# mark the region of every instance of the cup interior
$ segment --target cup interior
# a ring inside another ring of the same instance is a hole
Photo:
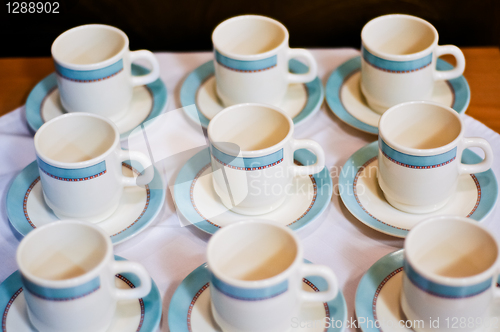
[[[247,16],[241,16],[230,19],[223,22],[215,29],[212,37],[214,45],[218,50],[227,54],[242,55],[256,55],[270,51],[281,45],[287,39],[287,32],[284,26],[280,23],[267,17],[249,15]]]
[[[81,276],[97,267],[105,258],[108,253],[108,245],[107,240],[101,233],[94,229],[83,224],[68,223],[62,222],[53,227],[42,227],[36,230],[36,231],[23,246],[20,246],[18,255],[19,263],[23,273],[27,273],[32,276],[45,280],[66,280]]]
[[[398,105],[390,109],[383,115],[379,124],[379,131],[385,140],[393,145],[405,148],[420,149],[432,149],[444,146],[454,141],[460,135],[462,128],[461,122],[457,114],[452,110],[435,104],[425,103],[407,103]]]
[[[209,126],[209,136],[212,142],[218,142],[231,143],[237,146],[243,151],[255,151],[265,149],[273,146],[279,143],[285,139],[291,130],[291,123],[285,115],[275,109],[262,105],[239,105],[222,113],[212,120]]]
[[[425,50],[433,45],[437,40],[437,33],[434,27],[426,21],[416,17],[405,15],[387,15],[375,19],[367,23],[362,30],[362,39],[364,44],[368,46],[370,50],[379,53],[393,55],[407,55],[417,53]]]
[[[450,278],[464,278],[477,275],[491,268],[497,260],[498,254],[498,248],[495,239],[485,230],[469,222],[451,217],[434,220],[432,223],[427,223],[413,229],[405,244],[406,256],[411,258],[411,264],[420,270],[434,276]]]
[[[63,116],[45,124],[38,131],[35,138],[35,145],[38,153],[44,157],[57,162],[68,163],[74,163],[87,161],[99,157],[110,149],[114,144],[117,137],[117,133],[111,124],[103,119],[93,116],[75,113],[68,116]]]
[[[209,252],[209,262],[210,268],[229,278],[244,281],[254,281],[267,279],[280,274],[289,268],[294,261],[298,253],[297,241],[287,232],[275,225],[259,223],[245,223],[234,227],[229,231],[222,233],[215,239],[216,243],[212,243],[211,249]]]
[[[113,27],[101,25],[87,25],[74,28],[67,31],[60,35],[54,42],[52,48],[52,54],[57,61],[68,64],[79,65],[86,65],[98,63],[105,61],[120,53],[124,47],[128,47],[128,41],[126,35],[120,30]]]

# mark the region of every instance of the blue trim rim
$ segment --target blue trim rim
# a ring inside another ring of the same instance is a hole
[[[340,97],[340,91],[345,81],[346,81],[361,68],[361,57],[357,56],[348,60],[335,69],[329,77],[325,87],[327,104],[332,112],[340,119],[347,124],[359,130],[373,134],[378,135],[378,128],[363,122],[356,118],[347,110]],[[452,107],[457,113],[461,114],[465,113],[470,101],[470,88],[464,76],[459,77],[448,81],[447,82],[454,94],[454,101]],[[438,70],[449,70],[454,69],[452,65],[443,60],[438,58],[436,66]]]
[[[260,301],[265,300],[276,297],[284,293],[288,290],[288,280],[284,280],[284,281],[278,284],[263,288],[243,288],[230,285],[218,278],[212,273],[210,279],[211,283],[218,291],[227,296],[234,299],[245,301]]]
[[[177,210],[192,224],[197,228],[205,233],[214,234],[220,227],[201,217],[197,210],[191,203],[191,186],[197,175],[207,167],[210,167],[210,157],[209,148],[206,148],[196,154],[186,162],[178,174],[175,183],[174,198]],[[312,177],[316,183],[316,199],[306,212],[300,218],[288,225],[291,230],[297,230],[302,228],[310,223],[320,216],[328,206],[331,200],[333,189],[332,179],[326,167],[321,171]],[[311,152],[304,149],[295,151],[294,159],[305,165],[314,163],[316,159],[315,155]]]
[[[198,67],[187,76],[181,87],[180,94],[181,104],[189,118],[197,124],[207,128],[210,120],[199,111],[199,106],[196,99],[197,91],[201,85],[215,74],[214,62],[211,60]],[[324,96],[324,90],[321,82],[317,76],[313,81],[305,84],[308,98],[306,104],[299,114],[294,117],[293,121],[296,126],[302,123],[316,113],[320,108],[323,102]],[[289,69],[291,73],[302,74],[308,72],[308,67],[304,64],[292,58],[289,62]],[[194,105],[196,107],[188,107]]]
[[[170,302],[168,313],[168,324],[170,332],[205,332],[203,331],[196,331],[191,329],[191,323],[188,319],[196,301],[203,291],[210,287],[210,272],[205,262],[189,274],[181,283],[177,288]],[[330,327],[327,332],[340,332],[344,331],[347,318],[347,306],[343,295],[340,289],[336,298],[324,304],[325,310],[334,321],[343,321],[342,327],[338,328],[334,327]],[[322,291],[326,290],[328,287],[327,283],[320,277],[309,277],[302,281],[315,290]],[[304,258],[305,263],[311,264],[312,263]]]
[[[36,227],[25,211],[26,207],[26,196],[30,194],[33,187],[39,182],[39,169],[36,160],[24,168],[17,176],[12,183],[8,191],[6,200],[7,204],[7,215],[10,223],[21,235],[25,236]],[[140,215],[133,220],[120,232],[110,235],[113,244],[117,244],[129,239],[142,231],[154,220],[161,210],[165,200],[166,190],[163,185],[163,181],[158,170],[155,168],[154,178],[148,186],[149,194],[149,199]],[[132,167],[138,172],[142,172],[143,169],[141,164],[135,161],[125,161],[122,165],[128,167]]]
[[[348,190],[342,190],[340,194],[342,201],[351,214],[367,226],[383,233],[397,237],[403,238],[407,235],[409,230],[398,228],[374,217],[358,203],[354,194]],[[481,223],[492,211],[496,203],[498,195],[498,186],[496,178],[491,169],[481,173],[474,174],[481,191],[481,198],[479,203],[468,217]],[[342,169],[347,170],[353,169],[358,170],[362,168],[366,163],[378,156],[378,142],[376,141],[366,145],[357,151],[347,160]],[[344,171],[340,173],[338,183],[340,188],[353,188],[354,183],[356,176],[355,172]],[[473,164],[481,162],[482,158],[467,148],[462,155],[462,162],[468,164]]]
[[[277,66],[277,55],[271,56],[271,57],[259,60],[239,60],[233,59],[223,55],[214,48],[214,57],[217,62],[222,66],[230,70],[245,73],[252,73],[259,72],[271,69]]]
[[[270,167],[275,166],[283,162],[283,157],[284,153],[282,149],[268,155],[264,156],[250,158],[248,157],[243,157],[233,156],[225,153],[216,148],[213,144],[210,144],[210,148],[211,156],[218,162],[223,165],[233,169],[239,170],[252,171],[265,169]]]
[[[93,293],[100,289],[100,279],[101,278],[97,277],[83,284],[74,287],[64,288],[52,288],[44,287],[32,282],[26,278],[21,274],[21,278],[24,288],[30,293],[35,296],[45,300],[52,301],[69,301],[78,299],[84,297]]]
[[[103,68],[92,70],[75,70],[67,68],[63,66],[56,61],[54,61],[55,70],[58,75],[64,79],[80,83],[90,83],[97,82],[108,79],[118,74],[123,71],[123,59],[120,59],[115,63]]]
[[[52,73],[39,82],[31,91],[26,101],[25,108],[27,121],[30,128],[34,133],[43,125],[44,121],[41,115],[41,108],[47,96],[55,89],[57,89],[57,84],[56,73]],[[156,81],[145,86],[152,96],[153,102],[152,108],[147,118],[141,123],[137,124],[137,126],[146,125],[153,122],[152,120],[161,114],[167,105],[168,95],[166,87],[161,79],[157,79]],[[146,75],[150,71],[146,68],[132,63],[131,72],[133,76]],[[135,128],[120,134],[120,138],[122,141],[128,138]]]
[[[67,168],[62,168],[53,166],[47,163],[37,156],[37,163],[40,170],[50,177],[59,180],[64,181],[77,182],[91,180],[106,174],[106,165],[105,161],[100,162],[94,165],[82,168],[71,169]]]
[[[385,72],[401,74],[414,72],[425,68],[431,65],[433,56],[433,54],[431,53],[419,59],[408,61],[395,61],[383,59],[372,54],[367,49],[362,46],[361,49],[362,56],[366,63],[379,70],[385,71]]]

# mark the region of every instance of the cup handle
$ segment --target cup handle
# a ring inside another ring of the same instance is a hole
[[[453,69],[445,71],[440,71],[436,69],[434,71],[434,80],[448,80],[456,78],[462,75],[465,69],[465,58],[463,53],[457,46],[451,45],[445,45],[441,46],[437,46],[436,52],[436,56],[439,57],[446,54],[450,54],[454,56],[456,60],[456,65]]]
[[[317,161],[313,165],[301,166],[296,165],[292,166],[294,176],[303,175],[310,175],[318,173],[322,171],[325,166],[325,155],[323,150],[321,146],[316,142],[312,140],[306,139],[300,140],[292,140],[292,151],[304,148],[312,151],[316,155]]]
[[[308,276],[318,276],[322,278],[327,282],[328,286],[328,290],[324,291],[316,292],[309,292],[302,290],[301,295],[302,300],[306,302],[327,302],[333,299],[337,296],[338,290],[338,282],[336,276],[330,268],[326,266],[311,264],[307,264],[303,263],[301,271],[303,279]]]
[[[479,163],[470,165],[461,163],[459,167],[459,174],[467,174],[480,173],[486,171],[492,167],[493,161],[493,152],[490,145],[486,139],[480,138],[463,138],[463,149],[470,147],[478,147],[483,150],[485,154],[485,158]]]
[[[145,75],[137,76],[132,76],[131,80],[133,86],[138,86],[145,85],[151,83],[155,81],[159,78],[160,74],[160,68],[159,63],[153,53],[147,50],[139,50],[130,52],[130,60],[132,64],[135,60],[144,59],[149,62],[152,66],[151,72]]]
[[[313,81],[317,76],[318,69],[317,68],[317,63],[315,59],[310,52],[304,49],[289,49],[288,59],[299,57],[303,57],[306,61],[309,68],[308,72],[304,74],[300,74],[288,73],[288,77],[289,83],[307,83]]]
[[[143,166],[144,170],[143,174],[142,174],[136,178],[134,177],[122,176],[122,182],[124,186],[130,186],[145,185],[149,183],[153,180],[154,176],[154,168],[150,160],[146,155],[142,153],[137,151],[121,150],[119,157],[120,161],[131,160],[139,162]]]
[[[114,274],[125,273],[131,273],[137,276],[140,281],[140,285],[133,288],[127,289],[115,289],[115,299],[120,300],[136,299],[144,297],[148,295],[151,289],[151,279],[148,273],[144,267],[138,263],[129,261],[115,261],[112,268]]]

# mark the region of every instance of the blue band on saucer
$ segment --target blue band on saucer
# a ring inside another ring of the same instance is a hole
[[[22,282],[25,289],[35,296],[42,299],[50,301],[69,301],[84,297],[93,293],[100,289],[100,279],[101,278],[97,277],[84,284],[75,287],[63,288],[53,288],[43,287],[32,282],[28,280],[28,279],[21,275]]]
[[[285,280],[279,284],[268,287],[262,288],[242,288],[233,286],[226,283],[211,274],[211,282],[213,286],[220,292],[227,296],[238,300],[249,301],[259,301],[269,299],[277,296],[284,293],[288,290],[288,280]]]
[[[405,258],[404,265],[404,271],[409,280],[418,288],[425,292],[438,297],[449,298],[455,299],[456,298],[465,298],[474,296],[482,293],[492,287],[493,278],[490,278],[484,281],[474,285],[464,286],[451,286],[439,284],[429,280],[422,276],[412,268]]]
[[[123,70],[123,60],[121,59],[115,63],[103,68],[92,70],[87,70],[83,71],[70,69],[65,67],[54,61],[55,68],[58,75],[66,79],[77,82],[88,83],[100,81],[111,78],[119,73]]]
[[[457,146],[451,150],[441,154],[430,156],[418,156],[406,154],[401,152],[397,151],[389,146],[379,137],[379,147],[383,155],[391,161],[401,166],[410,168],[419,169],[430,169],[439,167],[444,166],[452,162],[456,159],[457,151]]]
[[[383,59],[372,54],[362,46],[362,56],[365,61],[369,64],[377,69],[388,72],[393,73],[408,73],[420,70],[425,68],[432,63],[432,53],[426,56],[419,59],[408,61],[395,61]]]
[[[37,161],[39,169],[44,173],[49,176],[57,180],[75,182],[90,180],[106,174],[106,167],[105,160],[95,165],[83,168],[72,169],[68,169],[56,167],[48,164],[41,159],[37,157]]]
[[[236,71],[249,73],[253,72],[257,72],[270,69],[277,65],[277,55],[272,56],[268,58],[259,60],[251,61],[238,60],[232,59],[221,54],[216,50],[214,50],[216,62],[228,69]]]
[[[245,157],[238,157],[227,154],[219,150],[211,144],[210,147],[211,155],[220,163],[230,168],[239,170],[252,171],[265,169],[279,164],[283,161],[283,148],[271,154],[264,156],[251,158]]]

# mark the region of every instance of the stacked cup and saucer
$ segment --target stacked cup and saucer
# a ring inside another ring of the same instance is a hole
[[[103,331],[134,331],[157,326],[161,315],[161,300],[158,290],[144,269],[133,264],[114,262],[123,259],[112,255],[112,246],[136,235],[147,227],[156,217],[164,203],[165,191],[160,174],[144,153],[122,149],[120,143],[120,131],[116,123],[133,112],[134,86],[147,84],[158,79],[160,66],[150,51],[129,52],[127,36],[117,28],[101,25],[85,25],[68,30],[55,40],[52,51],[56,67],[58,97],[66,112],[42,124],[36,132],[34,139],[36,159],[15,178],[7,193],[7,214],[12,226],[25,237],[18,248],[17,259],[20,270],[12,275],[1,285],[1,305],[5,308],[2,326],[15,331]],[[151,73],[140,76],[133,76],[130,62],[140,58],[148,60],[153,66]],[[114,290],[115,281],[119,288],[139,288],[127,292]],[[116,304],[116,299],[128,300]],[[91,310],[89,303],[97,304]]]

